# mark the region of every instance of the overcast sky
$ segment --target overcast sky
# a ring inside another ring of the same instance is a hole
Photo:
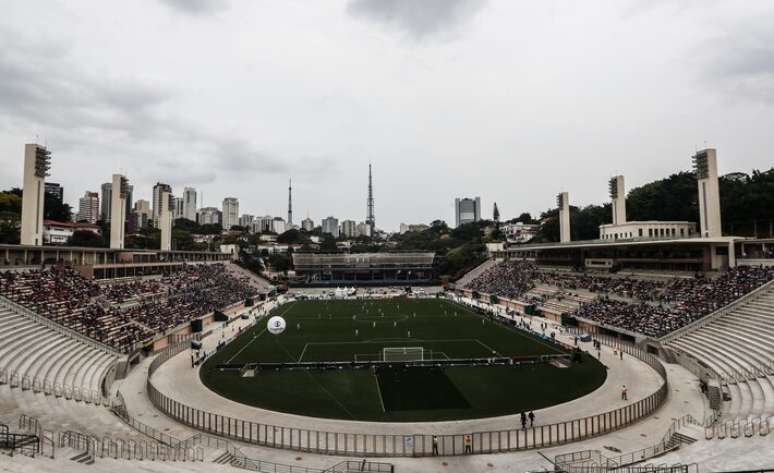
[[[133,0],[128,2],[27,0],[0,3],[0,189],[21,185],[23,144],[39,140],[53,151],[52,181],[64,184],[66,200],[74,204],[85,190],[96,190],[119,169],[135,184],[135,198],[149,198],[155,181],[169,182],[178,196],[187,185],[204,192],[204,204],[220,206],[224,196],[239,197],[241,213],[286,215],[288,178],[293,178],[296,223],[308,213],[316,222],[328,215],[359,220],[365,219],[368,163],[373,162],[377,227],[396,231],[400,222],[419,223],[441,218],[453,223],[453,197],[481,195],[486,217],[495,201],[506,219],[526,210],[536,214],[554,205],[557,192],[569,191],[572,204],[603,203],[607,197],[607,178],[624,173],[629,188],[689,167],[691,154],[699,147],[717,147],[721,173],[774,167],[774,1],[672,1],[350,0],[346,1],[240,0]]]

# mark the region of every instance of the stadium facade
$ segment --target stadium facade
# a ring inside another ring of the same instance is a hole
[[[295,277],[291,278],[290,285],[295,286],[319,286],[348,284],[357,285],[428,284],[434,279],[433,265],[435,254],[431,252],[407,252],[403,253],[372,253],[338,254],[293,253],[293,265],[295,269]]]

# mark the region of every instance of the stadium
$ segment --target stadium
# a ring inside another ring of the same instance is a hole
[[[719,235],[719,194],[708,184],[717,179],[714,149],[697,154],[697,192],[703,194],[698,226],[671,222],[626,222],[600,227],[600,240],[573,241],[569,236],[567,193],[558,199],[560,242],[518,245],[495,251],[455,281],[439,284],[433,252],[297,253],[285,287],[278,287],[240,263],[232,252],[142,250],[1,244],[0,291],[0,384],[2,448],[15,471],[130,470],[141,465],[149,471],[219,471],[235,467],[255,471],[349,472],[427,471],[441,465],[456,471],[504,470],[516,463],[520,471],[547,469],[570,472],[641,471],[697,471],[727,463],[733,454],[741,466],[770,460],[774,402],[774,339],[770,336],[774,309],[774,262],[769,258],[771,241]],[[115,192],[118,209],[126,196]],[[162,242],[170,228],[161,226]]]
[[[124,2],[29,0],[3,3],[0,33],[0,473],[774,473],[774,161],[770,157],[774,141],[774,2],[751,0],[724,2],[647,1],[519,2],[504,0],[340,0],[336,1],[150,0]]]

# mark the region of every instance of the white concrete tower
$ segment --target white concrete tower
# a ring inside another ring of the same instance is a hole
[[[692,158],[695,172],[698,184],[698,195],[700,215],[700,233],[702,237],[718,237],[722,236],[720,205],[719,186],[716,154],[716,150],[709,148],[697,152]]]
[[[110,202],[110,231],[110,248],[115,249],[123,249],[125,240],[125,231],[127,218],[126,211],[126,202],[129,192],[128,178],[120,174],[113,174],[112,179]]]
[[[24,164],[22,212],[20,243],[24,245],[32,245],[39,246],[43,244],[43,226],[45,191],[45,179],[50,168],[50,152],[44,147],[37,144],[26,144]]]
[[[569,197],[567,192],[563,192],[557,195],[557,206],[559,210],[560,238],[560,243],[571,242],[570,214]]]
[[[627,219],[626,214],[626,200],[624,180],[624,175],[617,175],[619,176],[612,177],[609,182],[609,192],[612,203],[612,225],[620,225],[626,223]]]
[[[160,194],[160,202],[159,227],[161,231],[160,242],[160,249],[163,251],[171,251],[172,215],[172,206],[171,193],[163,190]]]

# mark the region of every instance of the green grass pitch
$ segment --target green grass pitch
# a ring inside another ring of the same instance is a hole
[[[237,372],[222,372],[216,369],[217,364],[229,363],[305,361],[343,361],[374,359],[386,347],[423,347],[425,358],[460,358],[554,354],[563,353],[553,345],[523,332],[485,319],[453,303],[434,299],[418,300],[401,298],[388,300],[326,301],[296,301],[278,308],[272,315],[282,315],[287,322],[287,329],[280,335],[270,335],[263,320],[210,358],[200,370],[201,379],[209,388],[226,397],[246,404],[283,412],[320,417],[377,421],[433,421],[498,416],[533,410],[568,401],[591,392],[605,382],[605,367],[589,355],[566,369],[545,364],[524,366],[486,366],[373,371],[369,369],[324,371],[262,371],[251,377],[241,377]]]

